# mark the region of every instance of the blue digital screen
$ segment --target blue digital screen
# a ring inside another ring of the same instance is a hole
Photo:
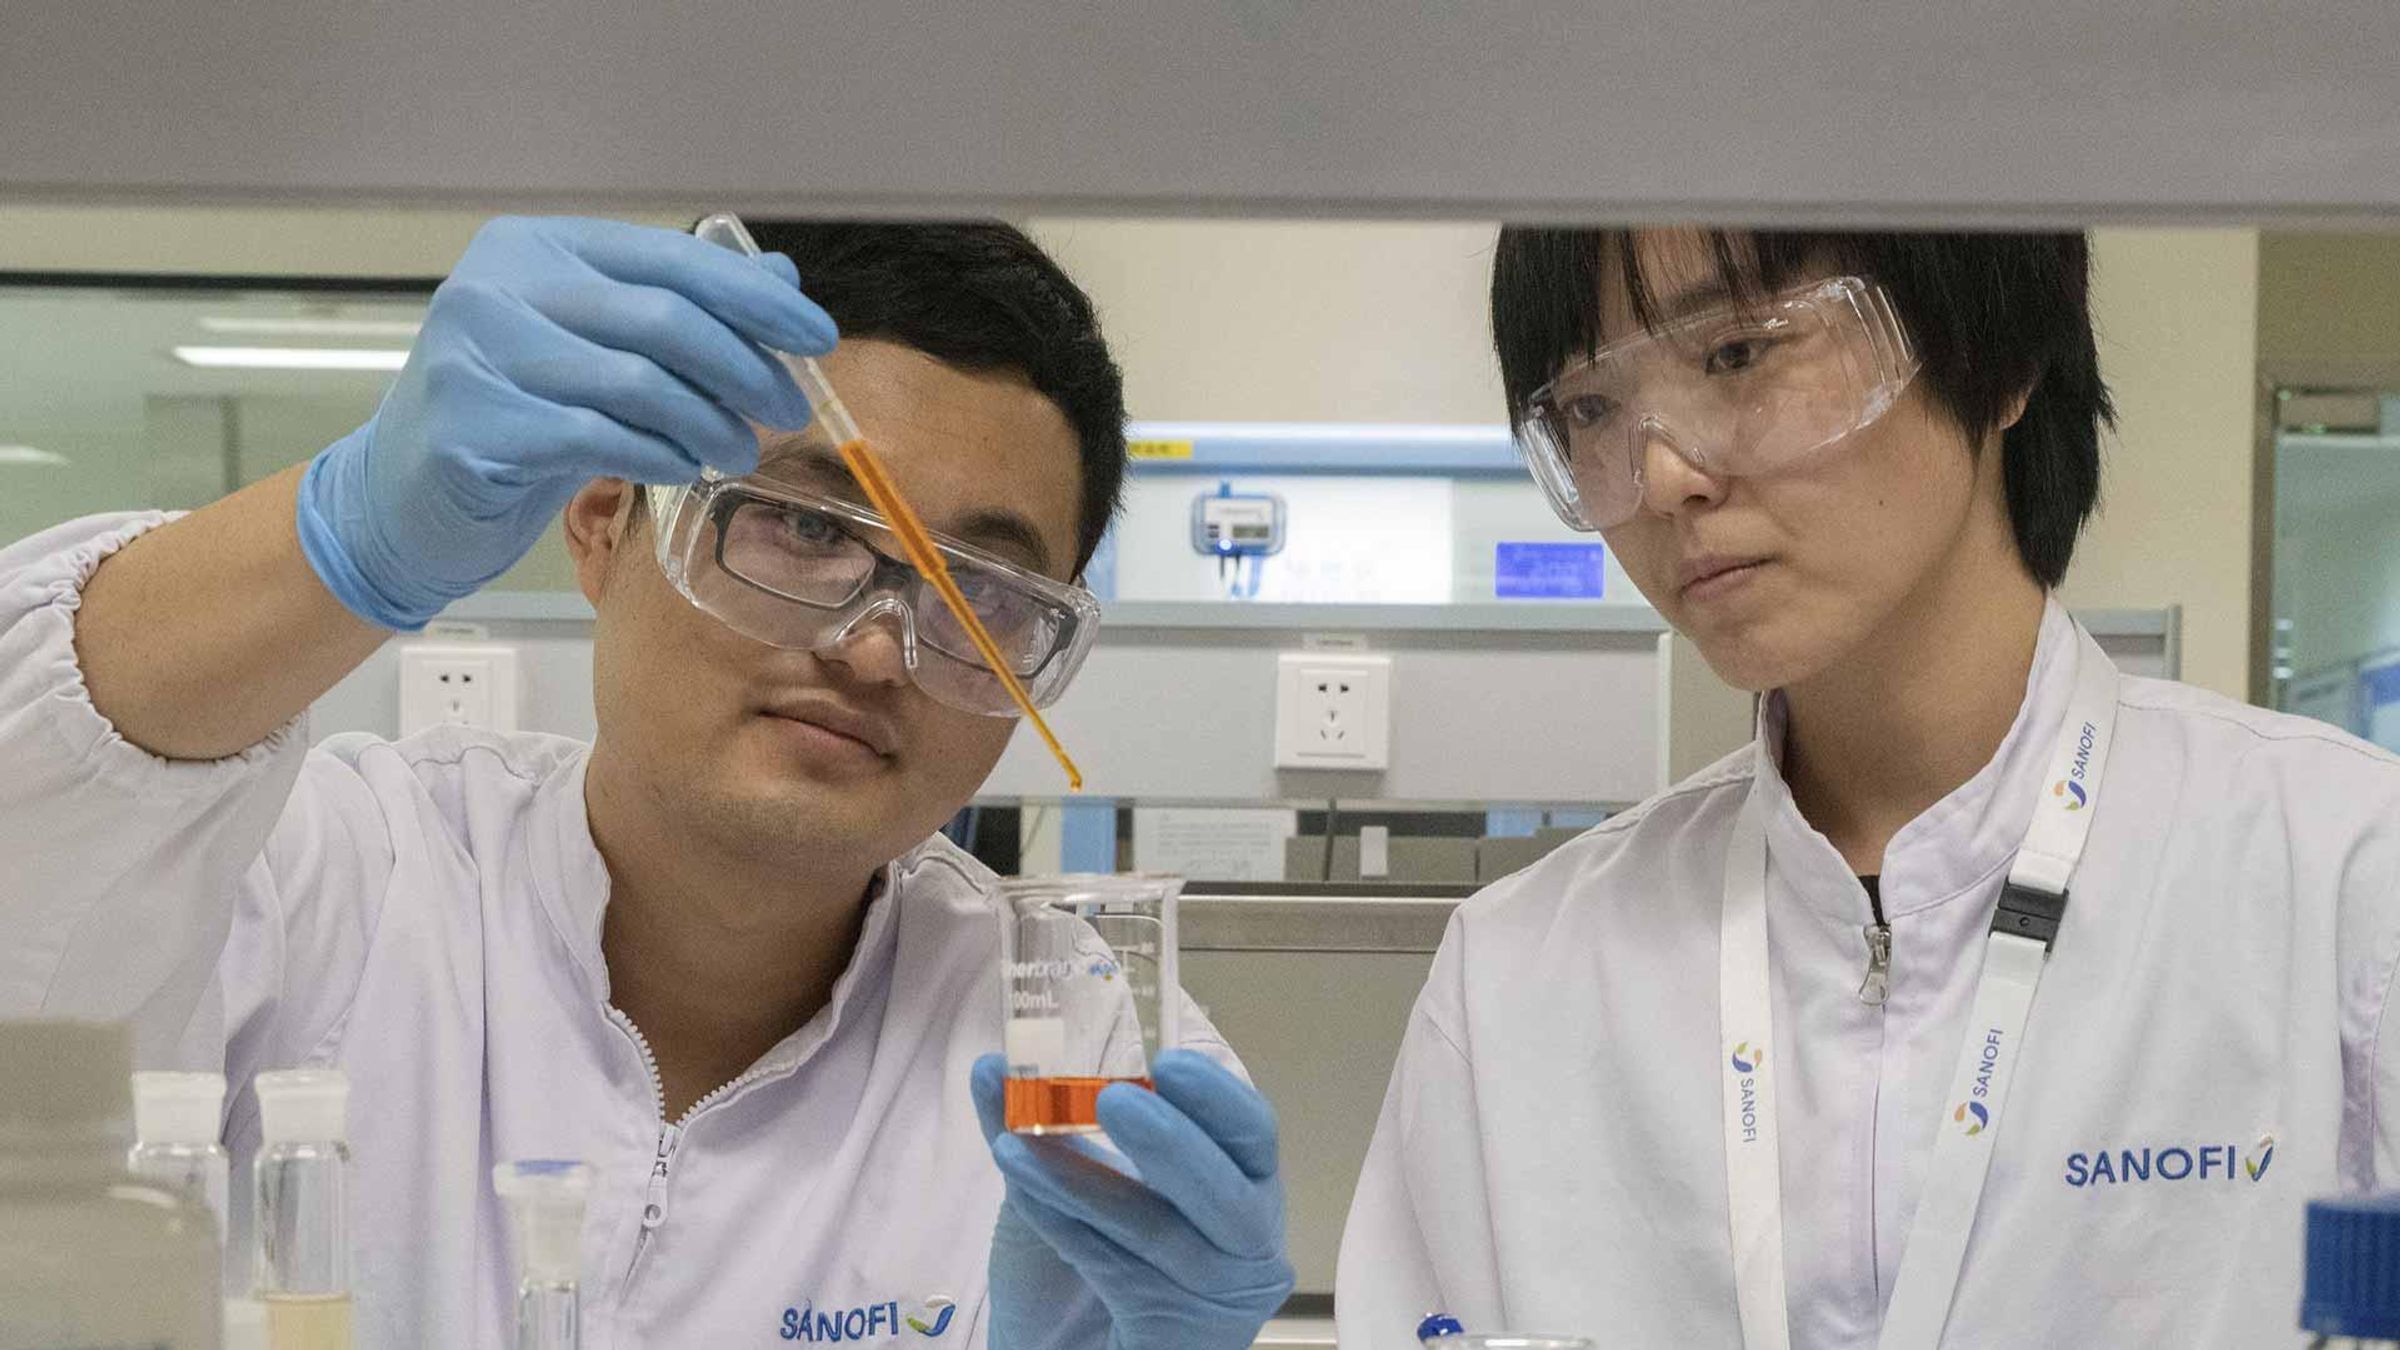
[[[2362,679],[2367,705],[2374,707],[2400,703],[2400,662],[2381,666],[2364,672]]]
[[[1597,543],[1501,542],[1496,545],[1494,593],[1500,598],[1599,599],[1604,595],[1606,553],[1604,545]]]

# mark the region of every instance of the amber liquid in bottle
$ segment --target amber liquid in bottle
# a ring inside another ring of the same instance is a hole
[[[1095,1132],[1099,1127],[1096,1108],[1097,1098],[1106,1087],[1119,1083],[1132,1084],[1147,1090],[1154,1087],[1149,1077],[1106,1077],[1058,1076],[1006,1079],[1004,1097],[1005,1124],[1010,1131],[1038,1134]]]

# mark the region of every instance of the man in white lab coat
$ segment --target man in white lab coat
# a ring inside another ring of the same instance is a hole
[[[1504,230],[1492,281],[1495,336],[1519,433],[1537,477],[1569,523],[1601,531],[1646,595],[1731,684],[1764,693],[1758,743],[1619,816],[1460,907],[1413,1014],[1346,1232],[1338,1285],[1342,1345],[1397,1350],[1437,1310],[1474,1329],[1587,1333],[1605,1344],[1729,1347],[2251,1347],[2294,1343],[2304,1199],[2394,1177],[2400,1063],[2379,1053],[2400,946],[2400,763],[2332,729],[2163,681],[2122,677],[2052,597],[2098,492],[2100,433],[2111,418],[2087,311],[2087,246],[2081,237]]]
[[[1288,1289],[1271,1114],[1195,1009],[1188,1050],[1160,1057],[1156,1094],[1113,1088],[1100,1112],[1148,1187],[996,1131],[1000,1002],[989,872],[933,833],[980,785],[1014,729],[1003,694],[823,441],[796,435],[813,411],[771,350],[816,354],[947,554],[963,589],[1039,698],[1054,698],[1089,642],[1090,607],[1072,584],[1115,510],[1123,464],[1121,383],[1086,297],[1020,233],[1003,226],[795,226],[766,237],[810,268],[812,302],[783,254],[752,261],[680,233],[593,221],[503,220],[484,229],[433,301],[409,362],[372,420],[310,463],[171,523],[149,513],[70,522],[0,554],[0,1014],[130,1018],[146,1065],[223,1068],[240,1088],[262,1068],[332,1064],[350,1073],[358,1333],[364,1347],[503,1347],[514,1336],[512,1250],[486,1177],[499,1159],[577,1157],[596,1166],[583,1258],[587,1346],[807,1343],[1243,1347]],[[578,582],[594,607],[596,744],[451,730],[308,745],[303,710],[398,630],[412,629],[511,566],[561,512]],[[225,1141],[245,1163],[259,1136],[255,1096],[236,1090]]]

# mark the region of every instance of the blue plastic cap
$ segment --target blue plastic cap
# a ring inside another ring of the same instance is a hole
[[[2300,1320],[2302,1329],[2320,1335],[2400,1339],[2400,1191],[2312,1200],[2306,1208],[2306,1273]]]
[[[1456,1319],[1444,1313],[1434,1313],[1421,1320],[1416,1332],[1417,1339],[1422,1342],[1445,1336],[1464,1335],[1464,1326]]]

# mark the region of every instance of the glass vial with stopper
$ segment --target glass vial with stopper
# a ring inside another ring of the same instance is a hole
[[[198,1202],[179,1192],[135,1179],[126,1168],[132,1139],[131,1039],[122,1025],[50,1021],[0,1022],[0,1350],[60,1346],[132,1346],[211,1350],[219,1344],[219,1258],[214,1221]]]
[[[135,1141],[127,1162],[136,1176],[181,1193],[206,1206],[214,1218],[220,1248],[225,1247],[229,1210],[229,1157],[219,1141],[226,1081],[217,1073],[145,1071],[132,1074]],[[230,1271],[239,1264],[228,1250],[225,1264]]]
[[[518,1252],[517,1330],[514,1350],[580,1350],[579,1291],[582,1228],[594,1171],[584,1163],[560,1160],[528,1160],[501,1163],[493,1169],[493,1186],[508,1210]]]
[[[2317,1199],[2307,1205],[2305,1221],[2305,1278],[2300,1320],[2302,1330],[2314,1334],[2311,1350],[2400,1350],[2400,1191]]]
[[[257,1299],[265,1305],[271,1350],[351,1350],[351,1285],[348,1204],[347,1077],[336,1069],[308,1069],[260,1073],[254,1084],[260,1110],[262,1141],[255,1167],[254,1276]]]

